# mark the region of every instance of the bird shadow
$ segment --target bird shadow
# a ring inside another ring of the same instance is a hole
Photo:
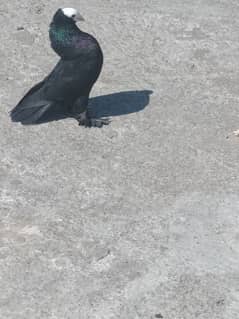
[[[90,99],[89,104],[89,108],[91,117],[96,119],[103,118],[107,118],[138,112],[144,109],[148,105],[150,100],[150,95],[154,92],[150,90],[141,90],[139,91],[129,91],[119,92],[101,96],[94,97]],[[53,121],[57,121],[69,118],[73,118],[71,114],[60,114],[56,111],[46,115],[41,118],[38,124],[41,124]]]
[[[90,99],[89,105],[90,111],[91,116],[95,118],[119,116],[128,114],[138,112],[144,109],[148,105],[150,100],[150,95],[154,92],[150,90],[142,90],[140,91],[129,91],[119,92],[101,96],[98,96]]]

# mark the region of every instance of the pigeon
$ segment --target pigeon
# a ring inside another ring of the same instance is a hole
[[[108,118],[91,118],[89,113],[88,104],[90,91],[100,74],[103,63],[103,52],[97,40],[91,35],[83,31],[77,27],[76,22],[84,20],[80,13],[74,8],[60,8],[55,13],[49,28],[49,36],[52,48],[61,58],[50,74],[42,81],[31,88],[10,113],[11,120],[14,122],[20,122],[24,125],[37,124],[43,123],[66,116],[74,118],[78,121],[79,125],[87,127],[101,127],[110,123]]]

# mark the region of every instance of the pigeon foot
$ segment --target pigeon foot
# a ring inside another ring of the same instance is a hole
[[[81,126],[90,127],[88,128],[92,127],[96,127],[100,128],[105,125],[108,125],[110,122],[111,121],[107,118],[93,119],[95,118],[87,118],[79,120],[78,121],[79,125]]]
[[[91,118],[88,111],[86,111],[80,114],[76,118],[80,126],[91,127],[96,127],[100,128],[105,125],[107,125],[110,123],[110,119],[106,118]]]

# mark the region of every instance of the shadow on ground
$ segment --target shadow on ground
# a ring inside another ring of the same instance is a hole
[[[91,99],[89,104],[91,116],[95,118],[107,117],[118,116],[138,112],[144,109],[149,103],[150,99],[150,95],[154,92],[150,90],[144,90],[140,91],[129,91],[114,93],[112,94],[95,97]]]
[[[89,108],[91,117],[95,118],[99,118],[103,117],[105,118],[138,112],[144,109],[149,103],[150,99],[150,95],[154,92],[150,90],[142,90],[140,91],[129,91],[121,92],[95,97],[90,99],[89,104]],[[40,119],[37,124],[41,124],[49,122],[54,121],[62,120],[68,118],[72,118],[72,116],[68,114],[60,114],[56,109],[56,113],[51,111],[51,115],[47,114]]]

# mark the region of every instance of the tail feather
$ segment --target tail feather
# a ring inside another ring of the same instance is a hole
[[[30,124],[36,124],[41,123],[41,119],[46,117],[53,112],[57,111],[60,112],[61,108],[58,102],[54,101],[50,101],[44,98],[43,88],[44,84],[44,81],[42,81],[29,90],[26,95],[22,98],[16,107],[11,110],[10,115],[12,122],[20,122],[25,125]]]
[[[19,106],[13,109],[10,114],[12,122],[20,122],[23,124],[33,124],[37,123],[42,116],[47,110],[51,105],[51,101],[47,103],[42,105],[29,107],[26,108],[20,107]]]

